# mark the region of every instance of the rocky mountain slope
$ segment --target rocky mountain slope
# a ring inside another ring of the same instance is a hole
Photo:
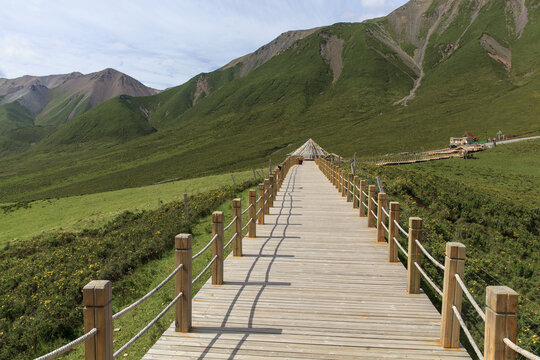
[[[0,171],[0,196],[8,199],[60,196],[140,185],[177,177],[187,177],[242,168],[268,161],[268,156],[278,161],[290,150],[311,137],[324,147],[345,155],[356,151],[362,156],[406,151],[446,145],[449,137],[469,131],[481,137],[494,136],[499,129],[507,135],[540,133],[538,112],[540,40],[540,0],[413,0],[385,17],[358,23],[342,23],[306,31],[286,33],[251,54],[233,61],[216,71],[197,75],[186,83],[152,96],[115,98],[71,120],[27,152],[3,159],[4,167]],[[34,134],[19,134],[23,138]]]
[[[0,143],[16,139],[20,133],[28,132],[46,134],[55,130],[46,127],[56,127],[69,121],[73,118],[106,101],[120,95],[141,96],[155,95],[158,91],[147,87],[138,81],[124,74],[113,69],[106,69],[99,72],[84,75],[78,72],[60,75],[40,76],[25,76],[14,79],[0,79]],[[32,137],[21,143],[15,140],[14,145],[25,148],[36,140]]]

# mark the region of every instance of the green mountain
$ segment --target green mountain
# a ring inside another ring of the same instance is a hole
[[[540,94],[540,77],[538,62],[540,51],[540,0],[414,0],[385,17],[358,23],[341,23],[321,28],[283,34],[271,43],[213,72],[198,75],[186,83],[156,95],[136,98],[126,97],[105,103],[59,127],[57,131],[24,153],[2,159],[4,165],[0,172],[0,200],[12,200],[62,196],[108,190],[153,183],[164,179],[183,178],[244,168],[265,162],[271,157],[275,162],[310,137],[329,150],[347,155],[357,151],[362,156],[445,146],[450,136],[459,136],[468,130],[480,137],[494,137],[499,129],[508,136],[540,133],[538,106]]]
[[[112,69],[106,69],[102,71],[85,75],[76,72],[62,75],[38,76],[25,76],[14,79],[0,79],[0,156],[27,150],[37,142],[53,132],[59,126],[112,98],[123,94],[135,96],[145,96],[157,93],[157,91],[147,87],[131,77]]]

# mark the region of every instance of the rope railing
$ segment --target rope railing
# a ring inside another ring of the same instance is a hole
[[[170,308],[183,296],[183,292],[180,292],[160,313],[141,330],[131,339],[118,350],[113,354],[113,358],[116,358],[126,351],[130,346],[150,329],[155,323],[160,320]]]
[[[388,228],[384,223],[385,222],[380,222],[381,225],[387,233],[389,233],[389,229]]]
[[[365,217],[364,207],[368,209],[367,227],[377,226],[377,242],[385,241],[383,229],[388,233],[389,243],[389,262],[399,262],[399,252],[412,261],[405,265],[408,272],[407,292],[411,294],[420,294],[421,278],[426,281],[442,299],[442,312],[447,315],[441,317],[441,343],[446,349],[460,349],[459,330],[456,336],[454,329],[456,318],[479,359],[485,358],[474,341],[458,309],[462,303],[462,293],[455,287],[459,286],[485,324],[484,335],[486,358],[493,359],[506,358],[510,349],[528,359],[540,360],[538,356],[521,348],[506,336],[517,333],[516,308],[518,301],[518,293],[505,286],[487,286],[486,291],[486,306],[498,316],[487,316],[467,288],[463,279],[465,256],[465,246],[457,242],[446,242],[446,256],[444,264],[435,259],[422,244],[422,219],[417,217],[409,217],[410,229],[405,229],[399,222],[400,207],[398,202],[390,202],[390,209],[380,205],[376,197],[383,200],[387,197],[380,183],[380,178],[377,179],[379,186],[379,196],[375,196],[373,185],[369,185],[369,193],[364,191],[367,180],[362,180],[360,188],[357,184],[360,179],[355,176],[354,183],[346,179],[346,172],[320,158],[318,164],[323,172],[342,194],[353,191],[353,207],[358,207],[355,198],[361,204],[359,217]],[[443,291],[420,265],[421,255],[425,255],[436,268],[444,271],[446,280]],[[408,250],[401,245],[399,233],[409,239],[410,245]],[[505,336],[499,331],[505,329]],[[352,184],[352,190],[347,184]],[[455,318],[450,314],[455,312]],[[384,223],[388,220],[388,225]]]
[[[250,204],[245,210],[240,213],[243,215],[248,211],[249,211],[249,209],[254,205]]]
[[[196,254],[192,256],[192,260],[194,260],[200,256],[203,253],[214,243],[218,236],[218,234],[215,234],[213,237],[205,247]]]
[[[115,320],[119,318],[135,308],[145,301],[167,283],[183,266],[183,264],[181,264],[159,284],[154,288],[142,297],[133,303],[123,309],[112,316],[112,319]]]
[[[503,341],[508,347],[517,353],[528,359],[533,360],[540,360],[540,357],[520,347],[507,338],[504,338]]]
[[[409,235],[408,232],[403,229],[399,223],[395,220],[394,219],[394,223],[400,231],[401,231],[403,235],[407,237]]]
[[[234,233],[230,240],[224,245],[224,249],[228,247],[233,241],[237,236],[237,233]]]
[[[424,278],[432,287],[442,298],[443,294],[443,293],[441,289],[434,283],[416,261],[414,264],[415,266]]]
[[[404,254],[407,259],[408,255],[407,251],[406,251],[395,237],[393,237],[394,242],[395,242],[398,247],[399,250]]]
[[[97,328],[94,328],[80,337],[63,346],[35,359],[36,360],[47,360],[55,358],[59,356],[64,353],[73,349],[77,346],[96,335],[97,331]]]
[[[462,318],[460,313],[456,307],[457,306],[453,305],[452,308],[453,311],[460,324],[460,325],[474,350],[480,360],[484,360],[484,357],[482,353],[476,344],[470,332]]]
[[[212,259],[206,266],[199,274],[196,278],[192,280],[192,284],[195,284],[204,274],[211,266],[216,260],[217,259],[217,255],[215,255]]]
[[[187,278],[185,274],[191,274],[192,262],[198,258],[214,244],[223,245],[223,234],[245,214],[249,212],[249,219],[241,231],[235,232],[231,239],[225,246],[226,249],[238,236],[244,237],[250,234],[255,237],[255,225],[257,216],[269,207],[261,207],[257,212],[257,205],[264,200],[264,204],[273,203],[270,199],[275,198],[278,190],[292,165],[296,163],[298,157],[289,157],[284,161],[282,166],[271,172],[270,179],[259,185],[259,196],[256,200],[256,190],[249,190],[249,206],[242,211],[240,199],[233,199],[233,212],[234,217],[227,226],[223,228],[223,212],[217,211],[212,214],[212,228],[215,232],[209,242],[199,251],[195,255],[191,256],[192,234],[178,234],[175,238],[175,255],[178,266],[154,288],[134,302],[115,314],[111,314],[112,302],[112,283],[107,280],[93,280],[86,285],[83,290],[83,305],[92,309],[100,309],[95,311],[95,316],[84,317],[84,327],[90,330],[82,336],[59,348],[36,359],[45,360],[52,359],[86,342],[86,360],[96,353],[104,354],[106,360],[116,358],[126,351],[131,346],[171,309],[178,301],[175,325],[175,331],[189,332],[191,325],[191,298],[192,286],[204,276],[212,267],[212,284],[223,285],[223,255],[214,252],[212,259],[194,279]],[[162,311],[132,338],[117,351],[113,353],[113,332],[103,335],[107,328],[112,328],[113,322],[137,307],[161,289],[176,275],[175,297]],[[234,251],[235,256],[242,256],[242,241],[236,243]],[[241,233],[249,227],[249,233]],[[95,340],[88,342],[93,336]]]
[[[238,218],[236,215],[232,220],[224,229],[224,231],[228,230],[236,221]]]
[[[444,271],[445,267],[435,259],[433,257],[423,246],[416,238],[415,242],[422,252],[435,266]]]
[[[459,274],[454,274],[455,278],[457,282],[460,286],[467,297],[477,312],[484,322],[485,322],[485,314],[477,303],[472,296],[463,282]]]
[[[247,222],[245,226],[243,226],[241,230],[243,231],[244,230],[248,227],[253,220],[251,217],[248,222]]]

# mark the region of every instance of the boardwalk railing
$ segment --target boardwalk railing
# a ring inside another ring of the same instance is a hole
[[[197,253],[192,255],[192,234],[180,234],[175,237],[175,268],[163,281],[145,295],[116,314],[112,314],[112,282],[107,280],[93,280],[83,287],[83,299],[84,335],[65,345],[36,359],[41,360],[52,359],[85,343],[85,360],[96,359],[109,360],[117,358],[131,346],[174,306],[175,310],[175,332],[189,332],[192,327],[192,286],[211,269],[212,285],[222,285],[224,281],[223,271],[224,253],[231,244],[233,244],[233,256],[242,256],[242,241],[245,237],[256,238],[256,224],[264,224],[264,220],[290,168],[298,162],[298,157],[290,156],[278,167],[269,174],[269,178],[259,185],[259,197],[256,196],[256,190],[249,190],[249,205],[242,211],[241,199],[232,199],[233,219],[224,227],[224,213],[218,210],[212,213],[212,239]],[[172,301],[152,320],[131,339],[114,353],[113,351],[113,322],[128,313],[149,298],[174,277],[175,281],[175,295]],[[192,275],[192,262],[211,247],[212,259],[194,279]],[[232,237],[224,245],[224,232],[231,227],[234,231]],[[242,218],[247,213],[249,218],[243,227]]]
[[[440,337],[440,342],[443,347],[449,349],[459,348],[460,330],[462,329],[479,359],[499,360],[504,359],[516,359],[516,352],[528,359],[540,360],[540,357],[525,350],[516,345],[517,331],[517,314],[518,294],[513,290],[505,286],[487,286],[486,291],[486,311],[484,312],[472,296],[463,281],[465,261],[465,245],[457,242],[447,242],[444,265],[433,257],[422,244],[422,218],[410,217],[408,231],[399,222],[400,206],[398,202],[390,202],[387,209],[386,193],[376,193],[375,185],[368,185],[366,181],[347,173],[338,166],[322,158],[317,158],[316,163],[322,172],[348,202],[352,202],[353,208],[359,208],[359,217],[367,217],[367,227],[376,227],[377,231],[376,242],[388,243],[388,262],[399,262],[398,251],[407,259],[407,290],[409,294],[420,294],[420,281],[422,277],[441,298],[442,303]],[[461,310],[463,292],[485,324],[484,345],[484,354],[480,351],[462,318]],[[422,267],[423,254],[436,268],[443,272],[443,289],[439,288]],[[407,250],[400,243],[400,235],[409,240]]]

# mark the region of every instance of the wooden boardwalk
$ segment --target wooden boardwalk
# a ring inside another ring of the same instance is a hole
[[[376,243],[376,230],[367,227],[366,218],[359,218],[357,210],[341,196],[311,161],[290,170],[264,224],[257,226],[257,238],[243,240],[244,257],[227,257],[224,268],[224,286],[212,286],[210,279],[193,299],[193,331],[188,333],[176,333],[172,325],[146,354],[143,359],[249,359],[270,358],[293,359],[445,359],[470,358],[465,350],[444,350],[439,344],[440,315],[424,294],[408,295],[406,289],[406,270],[401,263],[388,263],[387,245]]]

